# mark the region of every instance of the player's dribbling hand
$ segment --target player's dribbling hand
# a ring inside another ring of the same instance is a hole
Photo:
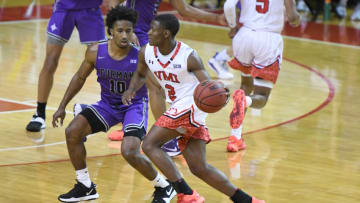
[[[131,100],[134,98],[135,94],[136,93],[130,90],[127,90],[123,93],[122,98],[122,103],[125,105],[130,105],[132,104]]]
[[[60,119],[60,123],[61,127],[63,125],[63,121],[66,115],[65,109],[63,108],[59,108],[53,115],[53,117],[52,124],[54,128],[57,127],[58,127],[58,121],[59,123],[58,119]]]

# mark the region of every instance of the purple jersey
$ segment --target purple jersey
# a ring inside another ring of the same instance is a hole
[[[75,10],[84,9],[95,8],[99,8],[102,3],[103,0],[55,0],[53,5],[53,9],[54,11],[56,10],[60,11],[61,10]]]
[[[140,46],[143,46],[148,43],[148,38],[147,33],[150,29],[150,26],[151,22],[154,18],[156,16],[157,10],[161,2],[161,0],[127,0],[126,2],[126,6],[132,8],[137,11],[138,15],[138,18],[136,26],[134,31],[138,38],[140,43]]]
[[[103,43],[99,43],[98,48],[96,63],[97,79],[101,87],[101,100],[111,105],[121,107],[122,103],[121,99],[124,92],[128,89],[130,82],[131,78],[137,67],[138,54],[139,50],[133,46],[127,56],[123,59],[118,61],[113,59],[108,53],[108,41]],[[145,97],[147,97],[147,90],[145,85],[137,91],[134,101],[141,100]]]

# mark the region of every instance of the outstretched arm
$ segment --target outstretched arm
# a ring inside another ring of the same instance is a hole
[[[298,26],[300,21],[300,16],[296,9],[296,5],[295,0],[285,0],[284,2],[286,10],[286,16],[290,24],[290,25],[294,26]]]
[[[132,104],[131,103],[132,98],[133,99],[135,95],[137,90],[138,90],[145,84],[146,80],[146,75],[148,71],[148,69],[147,65],[145,61],[145,47],[142,47],[138,55],[138,60],[137,69],[133,75],[130,82],[129,88],[123,93],[122,100],[123,104],[128,105]]]
[[[202,10],[194,7],[185,2],[185,0],[170,0],[171,5],[178,11],[181,16],[189,17],[193,19],[202,20],[208,21],[217,22],[223,25],[226,25],[226,23],[224,15],[220,14],[213,13]]]
[[[200,82],[207,81],[205,80],[210,80],[210,76],[209,75],[205,69],[201,59],[195,51],[193,51],[189,56],[187,60],[187,64],[188,70],[189,72],[193,72],[199,81]]]
[[[83,86],[87,78],[94,69],[94,65],[96,60],[97,50],[97,45],[92,45],[87,48],[87,50],[85,56],[85,58],[82,63],[79,69],[75,74],[72,79],[68,87],[56,112],[53,116],[53,122],[52,120],[53,127],[58,127],[57,122],[58,124],[58,120],[60,117],[60,122],[62,126],[66,113],[65,115],[65,109],[67,105],[71,100],[80,90]]]

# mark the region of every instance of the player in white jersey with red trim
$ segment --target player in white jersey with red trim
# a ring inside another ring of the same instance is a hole
[[[247,107],[262,109],[266,104],[272,88],[276,82],[280,68],[282,58],[283,46],[283,41],[281,33],[285,19],[286,18],[293,27],[298,25],[300,17],[296,10],[295,0],[240,0],[241,4],[241,11],[239,20],[242,25],[240,29],[237,28],[235,8],[238,0],[227,0],[224,5],[225,16],[230,27],[230,36],[236,35],[232,39],[233,53],[235,58],[229,62],[230,67],[242,71],[240,88],[233,93],[234,107],[230,115],[230,124],[232,128],[231,136],[229,138],[226,151],[233,152],[245,149],[245,144],[241,136],[242,130],[242,123],[245,113]]]
[[[148,33],[149,39],[149,43],[140,51],[138,59],[138,67],[131,80],[129,89],[123,95],[123,104],[130,104],[135,92],[145,83],[147,74],[153,74],[159,83],[160,87],[164,89],[166,93],[166,100],[170,103],[170,107],[155,123],[144,140],[142,148],[145,153],[170,181],[178,194],[178,203],[203,203],[204,199],[195,191],[191,189],[181,175],[173,161],[160,147],[168,141],[180,136],[179,145],[190,169],[194,174],[211,186],[230,197],[233,202],[240,203],[264,203],[264,201],[255,199],[233,185],[222,172],[208,164],[205,157],[205,146],[211,140],[205,123],[205,119],[208,113],[203,112],[196,107],[193,98],[193,91],[200,81],[205,81],[210,79],[208,74],[205,70],[201,60],[195,51],[184,43],[175,40],[175,36],[179,29],[179,21],[173,14],[164,14],[155,17],[151,24],[151,28]]]

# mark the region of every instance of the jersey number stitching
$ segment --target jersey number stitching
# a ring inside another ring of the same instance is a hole
[[[172,102],[173,101],[177,98],[175,95],[176,93],[174,87],[168,84],[166,84],[165,87],[166,88],[168,89],[168,96]]]
[[[256,10],[259,14],[260,13],[264,14],[268,12],[269,8],[269,0],[256,0],[257,3],[262,3],[262,5],[258,4],[256,4]]]

